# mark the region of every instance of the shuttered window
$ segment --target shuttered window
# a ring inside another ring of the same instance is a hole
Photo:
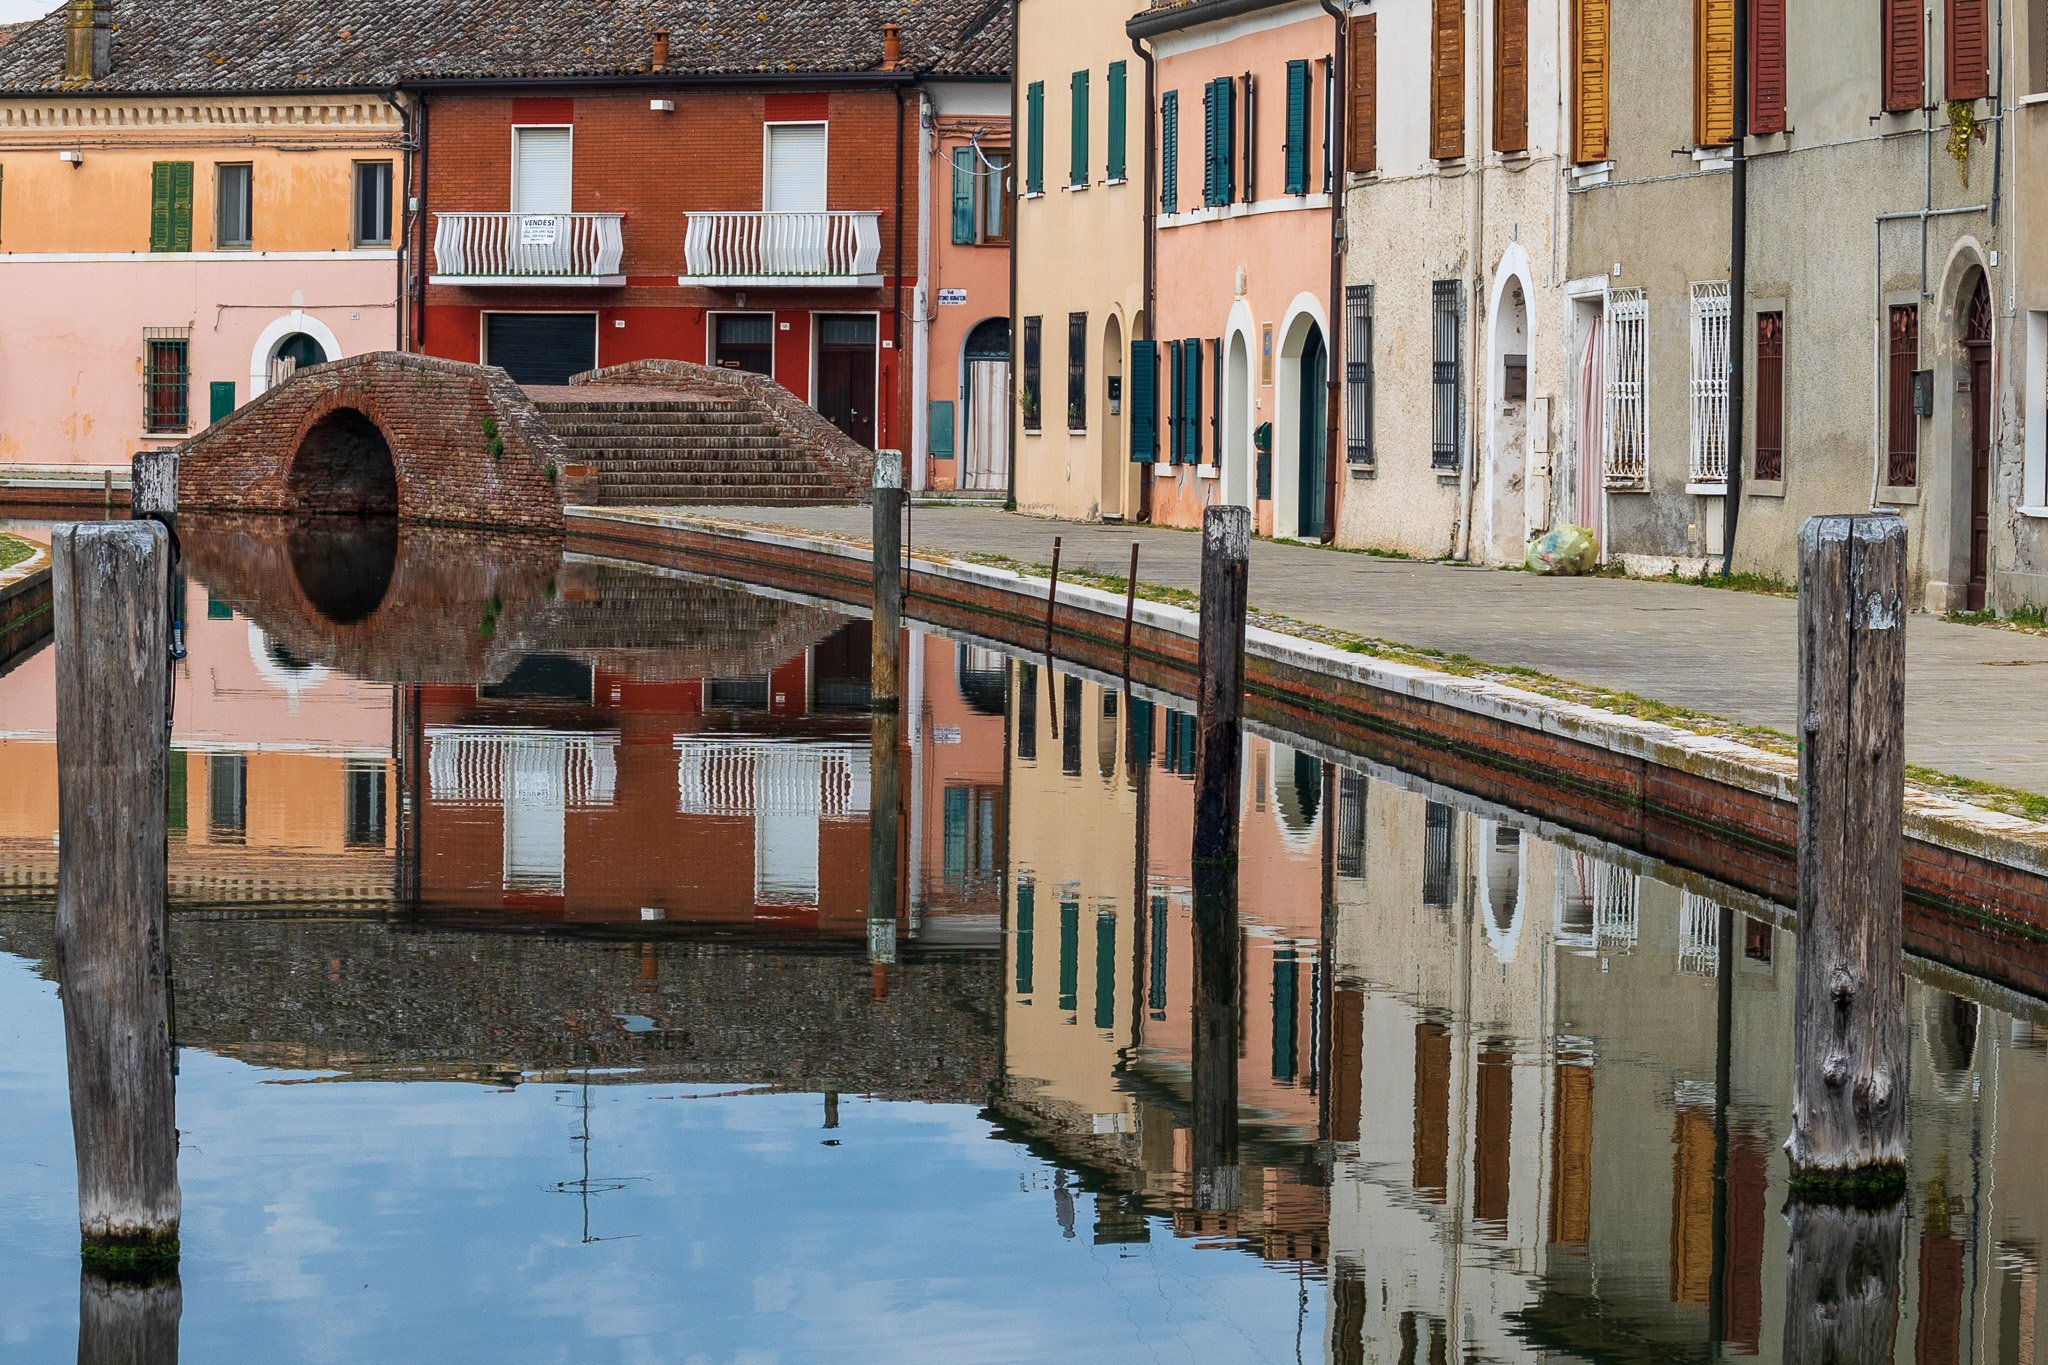
[[[1112,182],[1127,179],[1127,63],[1119,61],[1109,65],[1106,89],[1106,178]]]
[[[1733,0],[1695,0],[1695,144],[1706,148],[1729,145],[1733,137],[1734,37]]]
[[[1043,194],[1044,132],[1044,82],[1038,81],[1028,84],[1026,95],[1027,144],[1026,159],[1026,193],[1033,196]]]
[[[1160,140],[1161,152],[1161,213],[1171,214],[1178,212],[1179,127],[1178,91],[1167,91],[1162,95],[1160,108],[1161,126]]]
[[[1505,154],[1527,151],[1528,97],[1528,0],[1495,0],[1494,149]]]
[[[1610,487],[1642,488],[1646,478],[1647,452],[1647,298],[1640,288],[1611,289],[1606,302],[1604,400],[1606,433],[1605,478]]]
[[[159,253],[192,251],[193,162],[158,162],[152,167],[151,251]]]
[[[1373,286],[1365,285],[1346,287],[1346,326],[1345,357],[1346,384],[1345,407],[1347,464],[1371,469],[1375,463],[1373,401]]]
[[[1224,357],[1223,344],[1221,338],[1212,338],[1210,342],[1211,366],[1210,427],[1211,432],[1210,445],[1212,462],[1220,463],[1224,443],[1222,426],[1224,389]]]
[[[976,237],[976,155],[972,147],[960,147],[953,150],[951,241],[957,245],[973,244]]]
[[[1176,339],[1167,341],[1168,361],[1168,391],[1173,409],[1169,416],[1169,462],[1176,465],[1182,462],[1185,428],[1180,409],[1184,387],[1182,342]]]
[[[1131,436],[1131,459],[1133,463],[1154,464],[1158,457],[1158,364],[1156,343],[1150,340],[1137,340],[1131,344],[1130,382]]]
[[[1786,0],[1750,0],[1751,50],[1749,131],[1756,134],[1779,133],[1786,129]]]
[[[1347,168],[1351,173],[1366,174],[1376,171],[1376,88],[1377,66],[1376,13],[1355,14],[1350,20],[1347,77],[1350,84],[1346,141]]]
[[[1784,316],[1782,312],[1764,312],[1757,315],[1755,365],[1756,411],[1754,477],[1761,482],[1783,480],[1783,390]]]
[[[1432,0],[1433,12],[1432,73],[1432,123],[1431,156],[1437,159],[1454,159],[1465,156],[1465,105],[1464,72],[1465,17],[1463,0]]]
[[[1947,0],[1945,46],[1947,56],[1946,95],[1949,100],[1974,100],[1988,97],[1990,50],[1986,0]]]
[[[1041,430],[1042,347],[1042,318],[1028,317],[1023,320],[1021,394],[1022,424],[1027,433]]]
[[[1919,421],[1914,402],[1914,383],[1919,355],[1919,325],[1917,305],[1898,305],[1889,310],[1887,410],[1887,483],[1894,487],[1913,487],[1917,482],[1917,452]]]
[[[1573,160],[1580,165],[1607,161],[1609,154],[1610,28],[1610,0],[1575,0],[1573,55]]]
[[[1310,87],[1310,63],[1305,60],[1290,60],[1286,68],[1285,195],[1302,195],[1307,193],[1309,157],[1308,134]]]
[[[1205,155],[1204,204],[1212,207],[1225,206],[1233,201],[1235,190],[1235,80],[1230,77],[1219,77],[1205,86]]]
[[[514,128],[513,212],[530,215],[566,214],[573,210],[573,130],[567,127],[547,126]],[[792,125],[768,128],[767,209],[807,209],[814,194],[817,208],[823,207],[824,125]],[[793,202],[781,203],[777,191],[792,198]]]
[[[1463,289],[1457,279],[1435,280],[1432,291],[1433,345],[1432,378],[1432,467],[1441,470],[1454,470],[1462,467],[1464,418],[1462,365],[1464,341]]]
[[[1192,338],[1183,342],[1184,361],[1183,374],[1185,389],[1182,410],[1186,427],[1185,459],[1188,464],[1200,464],[1202,456],[1203,374],[1202,341]]]
[[[1088,314],[1084,313],[1070,313],[1069,320],[1067,378],[1067,426],[1070,431],[1082,431],[1086,429],[1087,372],[1086,359]]]
[[[1881,0],[1883,11],[1881,35],[1883,106],[1887,112],[1907,112],[1922,107],[1925,58],[1925,35],[1921,0]]]
[[[1070,188],[1085,188],[1089,182],[1089,123],[1090,73],[1085,70],[1073,72],[1071,79],[1071,111]]]
[[[1242,78],[1242,136],[1238,139],[1241,145],[1241,173],[1238,177],[1238,194],[1244,203],[1253,203],[1256,197],[1256,153],[1257,143],[1256,120],[1256,86],[1252,73],[1246,72]]]
[[[1692,348],[1691,419],[1692,428],[1690,478],[1693,483],[1725,484],[1727,479],[1730,318],[1729,284],[1725,281],[1695,282],[1691,288],[1691,338]]]

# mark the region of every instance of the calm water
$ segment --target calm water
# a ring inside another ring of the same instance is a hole
[[[178,669],[171,809],[186,1360],[1625,1360],[1786,1359],[1788,1236],[1783,1207],[1793,943],[1777,908],[1524,816],[1266,733],[1248,735],[1237,925],[1196,916],[1188,862],[1193,730],[1188,705],[935,634],[909,638],[901,735],[873,742],[864,621],[702,580],[637,572],[512,539],[407,534],[379,542],[234,522],[186,529],[189,657]],[[2038,1273],[2048,1226],[2048,1009],[1930,966],[1910,963],[1912,1200],[1898,1257],[1897,1360],[2010,1362],[2042,1359]],[[0,1217],[0,1359],[72,1359],[79,1331],[74,1174],[51,946],[57,828],[50,651],[0,677]],[[872,820],[895,792],[894,915],[870,916]]]

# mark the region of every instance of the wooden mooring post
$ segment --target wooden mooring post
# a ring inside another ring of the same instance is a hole
[[[895,711],[879,712],[872,718],[871,751],[868,941],[874,999],[886,998],[889,970],[898,960],[897,934],[902,882],[900,865],[902,788],[900,754],[902,720]]]
[[[55,957],[62,996],[77,1170],[82,1255],[88,1264],[120,1268],[177,1261],[180,1217],[167,940],[166,806],[169,734],[169,533],[154,521],[61,526],[52,537],[60,842]]]
[[[885,449],[876,453],[871,494],[873,519],[872,534],[873,602],[871,654],[871,699],[874,710],[893,712],[900,706],[903,589],[902,584],[902,523],[905,500],[902,452]]]
[[[1137,592],[1140,543],[1133,540],[1131,548],[1122,639],[1122,664],[1125,681],[1129,680],[1134,625],[1135,603]]]
[[[1871,1207],[1895,1202],[1905,1191],[1906,1089],[1901,897],[1904,737],[1905,527],[1896,515],[1821,516],[1807,521],[1800,535],[1800,779],[1795,1005],[1793,1130],[1787,1143],[1794,1200]]]
[[[1193,855],[1197,863],[1216,860],[1236,861],[1239,818],[1244,666],[1251,515],[1245,507],[1209,507],[1204,514],[1198,658],[1196,762]]]
[[[178,1365],[182,1286],[175,1262],[134,1273],[111,1274],[90,1264],[81,1268],[77,1362],[81,1365]]]

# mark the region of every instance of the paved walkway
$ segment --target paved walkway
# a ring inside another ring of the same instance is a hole
[[[1249,575],[1252,606],[1356,634],[1467,655],[1493,665],[1514,665],[1790,733],[1796,725],[1796,604],[1788,599],[1673,584],[1602,578],[1567,579],[1410,561],[1262,541],[1254,545]],[[1947,622],[1921,614],[1907,627],[1908,761],[1977,780],[2048,794],[2048,637]],[[1064,537],[1063,563],[1123,577],[1133,539],[1141,544],[1139,579],[1149,584],[1194,589],[1199,583],[1199,537],[1187,531],[1055,522],[986,509],[917,506],[912,513],[911,540],[920,551],[1000,553],[1028,563],[1048,563],[1054,535]],[[866,537],[868,514],[864,507],[810,509],[697,509],[711,516]]]

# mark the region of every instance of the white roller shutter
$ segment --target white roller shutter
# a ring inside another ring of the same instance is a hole
[[[766,210],[773,212],[821,212],[827,206],[826,183],[827,128],[822,124],[769,125],[767,132]]]
[[[521,214],[565,214],[572,210],[572,130],[566,127],[515,128],[515,160],[513,212]]]

